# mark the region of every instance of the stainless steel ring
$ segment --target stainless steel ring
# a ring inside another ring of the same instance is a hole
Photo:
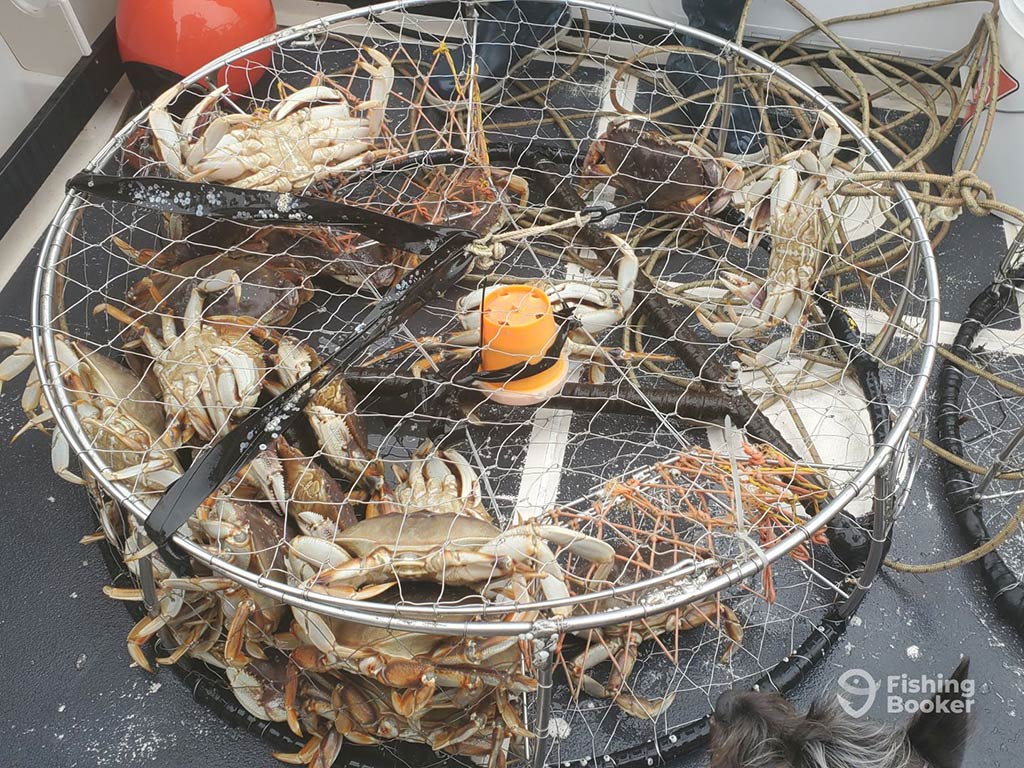
[[[176,535],[176,544],[192,557],[242,585],[293,606],[308,609],[331,617],[399,630],[436,634],[485,636],[533,634],[539,636],[553,633],[579,631],[633,620],[675,608],[716,593],[756,574],[761,569],[753,560],[738,564],[692,591],[653,607],[643,604],[552,620],[545,618],[534,622],[470,621],[432,621],[435,610],[427,606],[401,606],[329,596],[266,580],[216,557],[190,541]],[[920,356],[904,395],[904,404],[883,444],[877,445],[868,461],[815,517],[764,551],[767,562],[774,562],[799,546],[848,505],[898,453],[922,405],[936,353],[939,315],[937,269],[924,225],[905,187],[895,184],[896,199],[913,232],[912,263],[908,266],[906,291],[899,299],[896,318],[884,331],[888,342],[894,337],[914,280],[924,278],[923,316],[924,328]],[[54,302],[58,297],[57,279],[62,254],[80,199],[70,193],[63,201],[46,234],[35,282],[32,339],[42,390],[60,429],[85,466],[105,489],[141,523],[149,510],[125,485],[111,481],[104,473],[104,466],[77,421],[69,394],[62,384],[56,356]],[[569,7],[602,13],[698,38],[730,51],[786,82],[831,116],[858,141],[875,170],[893,170],[881,152],[856,125],[826,99],[790,73],[758,55],[705,32],[632,11],[589,0],[568,0]],[[366,8],[346,11],[279,32],[228,53],[184,79],[191,84],[245,54],[313,34],[324,33],[343,22],[390,13],[407,11],[430,4],[430,0],[399,0]],[[100,168],[146,118],[149,110],[143,110],[117,133],[91,161],[89,170]],[[480,618],[506,614],[507,604],[466,608],[465,613]],[[642,590],[671,580],[659,576],[624,587],[623,592]],[[540,609],[556,607],[557,601],[538,601],[530,607]],[[585,597],[588,601],[613,593],[608,590]]]

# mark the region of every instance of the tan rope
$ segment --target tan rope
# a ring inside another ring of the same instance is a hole
[[[887,559],[883,562],[888,567],[899,572],[922,574],[935,573],[954,569],[979,560],[997,549],[1011,534],[1017,530],[1024,518],[1024,502],[1022,502],[1015,513],[997,534],[984,544],[962,555],[946,560],[929,564],[913,564]]]

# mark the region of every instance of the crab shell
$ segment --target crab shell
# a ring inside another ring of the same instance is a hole
[[[279,438],[276,447],[283,471],[285,488],[287,489],[289,510],[305,533],[314,535],[314,530],[325,536],[339,529],[343,530],[355,524],[356,518],[349,497],[334,478],[312,459]]]
[[[227,290],[220,292],[204,308],[208,316],[221,315],[252,317],[268,325],[289,324],[300,306],[312,298],[313,292],[309,286],[306,272],[299,261],[290,257],[227,251],[193,258],[163,271],[159,255],[146,263],[162,271],[156,271],[131,287],[126,294],[126,303],[145,313],[159,308],[176,316],[184,316],[192,290],[206,280],[226,271],[238,275],[237,291]]]
[[[713,215],[726,207],[742,184],[743,171],[737,163],[721,158],[716,158],[691,142],[674,142],[657,133],[643,130],[630,122],[620,122],[610,126],[592,145],[584,161],[583,171],[585,175],[605,177],[631,200],[644,200],[651,208],[667,211]]]

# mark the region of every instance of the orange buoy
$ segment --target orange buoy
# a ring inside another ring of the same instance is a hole
[[[498,287],[486,293],[481,310],[481,368],[485,371],[492,371],[517,365],[539,363],[556,340],[558,329],[549,298],[541,289],[525,285],[510,285]],[[558,360],[547,370],[526,378],[500,383],[481,382],[491,399],[509,405],[528,405],[541,402],[560,392],[568,373],[567,353],[563,351]]]
[[[272,0],[119,0],[116,21],[116,31],[120,54],[130,80],[143,101],[149,101],[194,71],[235,48],[272,33],[277,27]],[[219,71],[215,85],[229,85],[232,94],[245,95],[262,76],[272,60],[273,48],[264,48],[231,62]]]

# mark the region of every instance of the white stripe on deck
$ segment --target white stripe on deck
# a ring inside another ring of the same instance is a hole
[[[520,486],[514,511],[514,520],[525,521],[538,516],[556,504],[569,437],[573,411],[563,409],[539,408],[533,416],[531,434],[523,464]],[[605,115],[597,123],[597,135],[603,133],[612,119],[608,115],[615,113],[610,92],[614,72],[608,69],[604,82],[604,94],[601,110]],[[638,82],[635,77],[627,75],[620,78],[618,91],[620,102],[627,110],[633,106]],[[569,280],[590,274],[576,264],[566,264],[566,276]],[[568,375],[571,380],[580,369],[579,365],[570,363]],[[599,187],[594,196],[600,197],[603,188]],[[589,251],[583,248],[580,254],[586,257]]]
[[[977,345],[984,346],[987,350],[1011,354],[1024,354],[1024,328],[1012,329],[994,329],[986,327],[980,330],[975,341]],[[880,311],[846,306],[846,310],[863,334],[870,336],[877,335],[888,323],[888,314]],[[939,324],[938,343],[943,346],[951,346],[960,327],[960,323],[942,320]],[[918,331],[923,328],[924,320],[917,315],[905,315],[903,319],[904,328],[898,330],[897,335],[906,338],[919,336]]]
[[[1024,301],[1018,301],[1018,309],[1022,321],[1020,327],[1015,329],[1006,329],[985,327],[980,330],[975,340],[976,345],[983,346],[986,350],[1008,354],[1024,354]],[[889,317],[883,312],[861,308],[846,307],[864,335],[877,335],[887,323]],[[941,319],[939,323],[938,344],[949,347],[953,342],[960,328],[960,323]],[[1018,233],[1019,225],[1003,220],[1004,236],[1008,248]],[[906,314],[903,320],[904,325],[915,330],[924,328],[924,322],[921,317]],[[910,335],[907,331],[900,329],[897,334],[906,338]]]

